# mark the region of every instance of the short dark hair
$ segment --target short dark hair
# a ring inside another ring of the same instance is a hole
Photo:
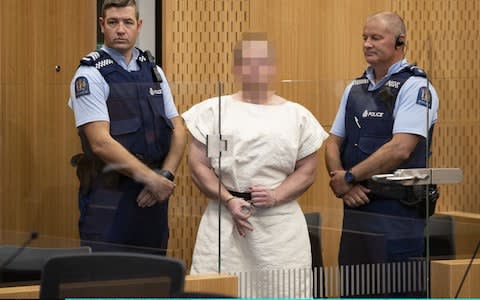
[[[102,17],[106,17],[106,10],[113,7],[121,8],[130,6],[135,8],[135,13],[137,21],[139,18],[139,13],[136,1],[134,0],[104,0],[102,7]]]

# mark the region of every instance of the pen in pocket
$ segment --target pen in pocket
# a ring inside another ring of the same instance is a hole
[[[355,116],[354,117],[355,121],[359,129],[360,128],[361,128],[358,118]]]

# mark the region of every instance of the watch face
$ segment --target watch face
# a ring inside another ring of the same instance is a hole
[[[348,170],[345,174],[345,181],[348,183],[352,183],[354,182],[354,178],[353,174],[349,171]]]

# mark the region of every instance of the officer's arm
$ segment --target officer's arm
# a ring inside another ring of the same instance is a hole
[[[341,162],[340,153],[340,148],[343,141],[343,138],[333,134],[330,134],[329,138],[326,140],[325,147],[325,161],[328,173],[331,174],[335,171],[340,170],[344,170]]]
[[[174,126],[174,129],[172,133],[172,137],[170,146],[168,154],[165,159],[162,168],[168,170],[174,174],[178,167],[182,159],[186,145],[187,141],[187,137],[186,132],[184,125],[183,119],[178,116],[171,119]]]
[[[421,136],[405,133],[395,133],[392,139],[381,147],[366,159],[355,166],[351,170],[355,177],[356,181],[362,181],[370,178],[374,175],[393,172],[391,170],[396,170],[399,165],[408,160],[411,154],[415,149],[418,143],[422,138]]]
[[[329,184],[331,189],[337,197],[341,197],[345,194],[352,189],[353,185],[348,183],[344,180],[345,172],[343,165],[341,161],[340,152],[341,146],[343,142],[343,138],[338,136],[334,134],[330,134],[330,135],[326,142],[325,157],[325,161],[327,169],[329,173],[330,178],[330,182]]]
[[[169,183],[170,181],[158,175],[151,169],[140,161],[119,143],[111,137],[109,127],[109,122],[103,121],[97,121],[95,122],[88,123],[80,127],[80,130],[82,130],[87,138],[93,152],[110,167],[123,174],[134,179],[139,182],[143,183],[148,187],[154,187],[159,185],[159,184],[163,186]],[[163,197],[163,195],[155,195],[158,197]],[[173,190],[174,184],[170,183]]]

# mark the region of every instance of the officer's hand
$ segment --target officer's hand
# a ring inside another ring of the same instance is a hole
[[[235,197],[227,203],[227,208],[231,214],[235,223],[240,236],[246,236],[246,230],[253,231],[253,227],[247,219],[252,215],[254,208],[251,204],[247,202],[243,199]]]
[[[338,170],[340,171],[332,171],[330,174],[330,182],[329,184],[331,188],[334,193],[338,198],[342,198],[350,189],[352,189],[353,185],[346,182],[344,178],[345,176],[346,171],[342,170]]]
[[[156,204],[158,202],[157,201],[152,193],[146,188],[144,188],[140,193],[136,199],[138,206],[143,208],[146,207],[150,207]]]
[[[152,194],[156,201],[161,202],[167,200],[173,193],[176,186],[173,182],[162,176],[155,173],[147,182],[146,187],[151,194]]]
[[[342,198],[346,206],[351,207],[358,207],[366,204],[369,203],[369,199],[367,194],[371,191],[370,190],[364,186],[360,184],[355,184]]]

